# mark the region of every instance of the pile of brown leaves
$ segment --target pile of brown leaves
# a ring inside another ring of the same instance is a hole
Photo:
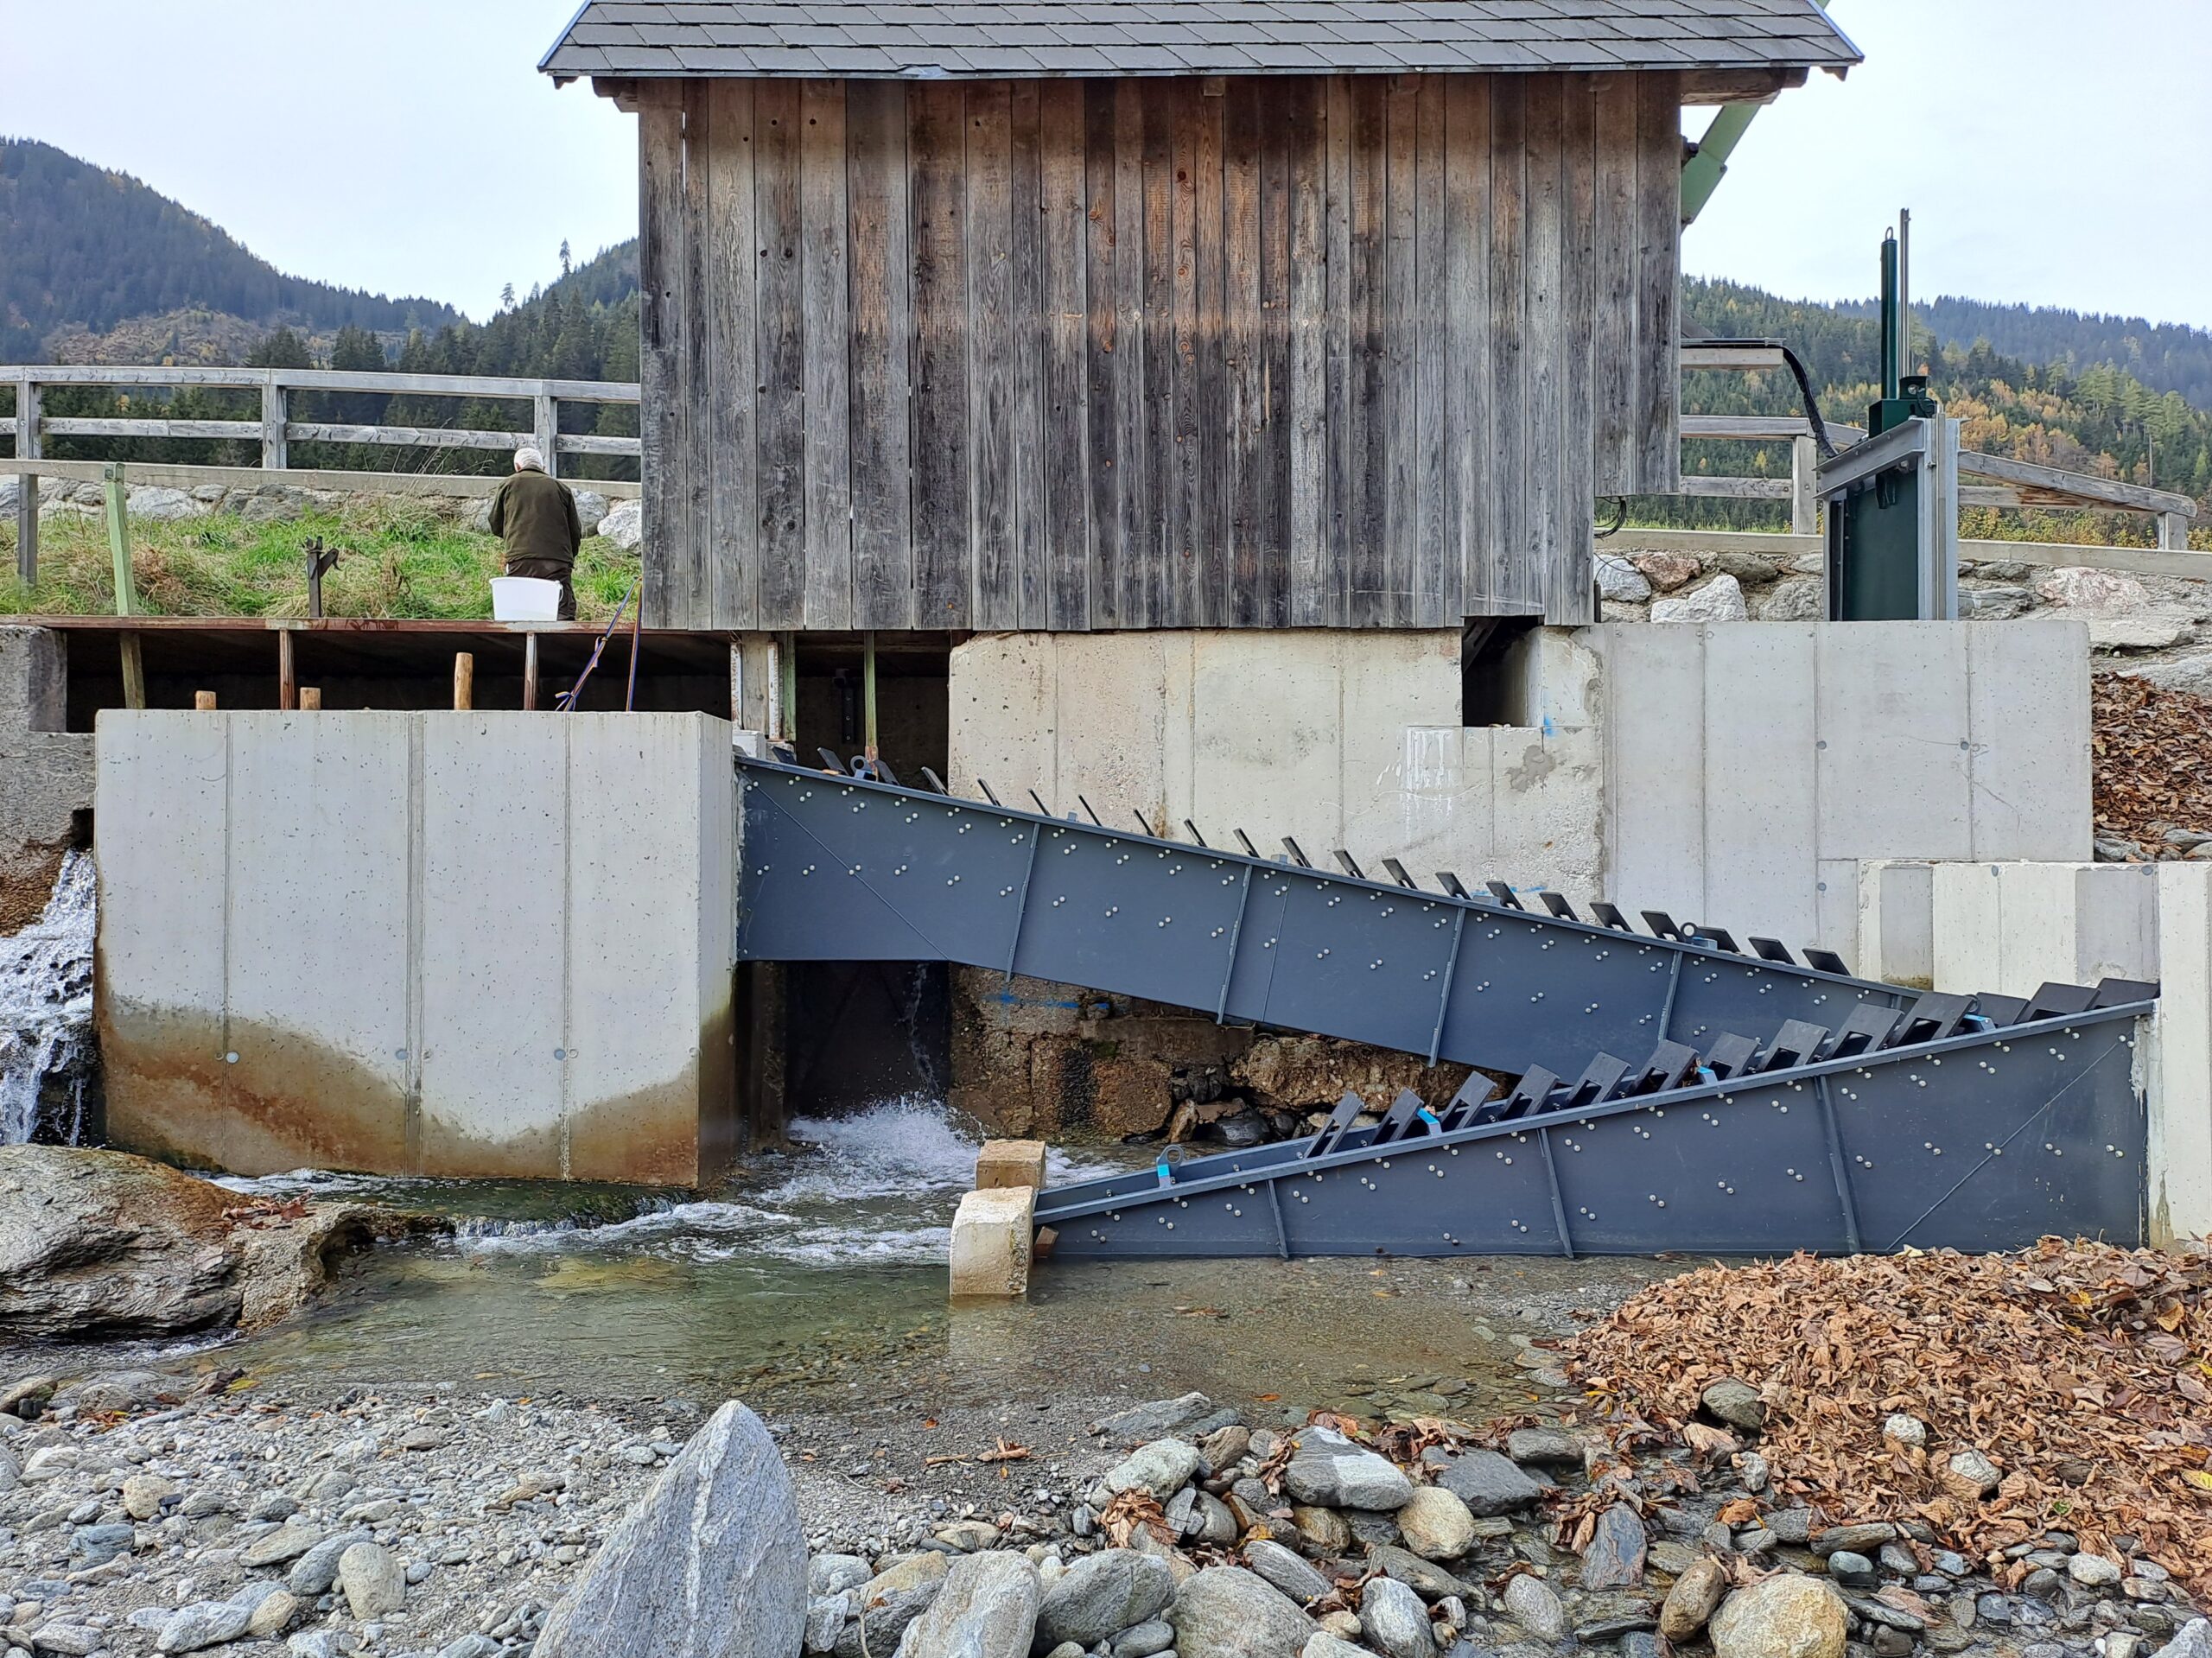
[[[1917,1517],[1961,1551],[1985,1556],[2004,1581],[2025,1574],[2000,1552],[2052,1528],[2076,1533],[2082,1548],[2110,1553],[2113,1534],[2136,1536],[2143,1552],[2202,1598],[2212,1584],[2212,1259],[2047,1239],[2031,1251],[1974,1257],[1952,1252],[1830,1259],[1800,1255],[1783,1261],[1700,1270],[1652,1286],[1566,1344],[1569,1367],[1592,1391],[1622,1443],[1656,1428],[1679,1439],[1710,1382],[1733,1375],[1759,1388],[1770,1408],[1760,1450],[1773,1465],[1772,1505],[1810,1502],[1832,1522]],[[1977,1502],[1946,1492],[1941,1478],[1950,1454],[1971,1445],[1985,1452],[2005,1477],[1994,1494]],[[1929,1430],[1925,1449],[1910,1450],[1882,1437],[1891,1412],[1917,1416]]]
[[[2163,835],[2169,827],[2212,833],[2212,701],[2118,674],[2104,674],[2092,679],[2093,802],[2097,832],[2136,842],[2151,856],[2182,856],[2181,850],[2164,845]]]

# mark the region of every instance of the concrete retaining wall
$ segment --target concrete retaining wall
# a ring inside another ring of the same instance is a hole
[[[313,1166],[392,1172],[701,1184],[732,1154],[735,1128],[732,999],[736,830],[728,724],[701,715],[155,713],[100,714],[96,847],[101,877],[98,1012],[115,1144],[250,1174]]]
[[[92,804],[93,761],[92,738],[66,730],[67,658],[65,640],[50,629],[0,626],[0,934],[11,933],[37,918],[51,892],[64,852],[75,835],[75,814]]]

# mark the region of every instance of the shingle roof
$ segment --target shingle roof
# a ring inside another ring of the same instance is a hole
[[[903,78],[1656,69],[1846,69],[1861,54],[1811,0],[588,0],[538,67],[556,77],[791,76]]]

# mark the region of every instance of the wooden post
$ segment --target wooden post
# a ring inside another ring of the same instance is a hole
[[[526,711],[534,711],[537,706],[539,668],[537,634],[534,631],[525,634],[525,646],[522,694],[522,707]]]
[[[744,678],[741,642],[738,636],[732,635],[729,644],[729,718],[733,727],[742,728],[744,725]]]
[[[106,518],[113,564],[116,613],[119,618],[132,618],[137,612],[127,526],[127,480],[124,463],[110,463],[104,470]],[[147,706],[140,638],[134,631],[118,635],[125,707],[141,711]]]
[[[300,687],[297,693],[298,708],[303,711],[320,711],[322,706],[322,696],[320,687]]]
[[[194,691],[194,708],[196,711],[205,712],[216,710],[218,704],[216,692],[202,689]]]
[[[457,712],[473,709],[474,656],[468,652],[457,652],[454,658],[454,673],[453,707]]]
[[[289,463],[286,431],[287,416],[287,392],[276,378],[281,371],[271,369],[262,388],[262,465],[264,469],[287,469]]]
[[[874,631],[868,631],[864,636],[863,721],[864,753],[872,769],[878,758],[877,657]]]
[[[27,589],[35,587],[37,575],[39,481],[36,473],[20,473],[17,515],[19,579]],[[16,454],[18,459],[35,460],[41,456],[41,390],[36,383],[24,378],[16,382]]]
[[[2160,515],[2158,543],[2161,549],[2179,551],[2188,551],[2190,518],[2179,512],[2164,512]]]
[[[777,696],[779,730],[770,734],[782,740],[796,740],[798,706],[798,681],[795,633],[786,632],[777,634],[778,679]]]
[[[1819,461],[1817,447],[1812,436],[1805,435],[1792,439],[1791,512],[1790,532],[1795,535],[1814,535],[1819,532],[1817,481]]]
[[[278,632],[278,691],[280,709],[289,711],[296,709],[298,703],[293,634],[289,629],[280,629]]]
[[[558,429],[557,402],[551,395],[541,392],[533,399],[535,441],[543,458],[547,476],[559,476],[557,454]]]

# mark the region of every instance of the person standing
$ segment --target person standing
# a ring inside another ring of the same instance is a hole
[[[573,565],[583,535],[573,492],[546,473],[543,454],[534,447],[525,445],[514,452],[514,473],[502,483],[493,499],[488,522],[490,530],[502,538],[505,554],[504,575],[557,581],[561,591],[557,615],[563,620],[576,619],[576,601],[572,584]]]

